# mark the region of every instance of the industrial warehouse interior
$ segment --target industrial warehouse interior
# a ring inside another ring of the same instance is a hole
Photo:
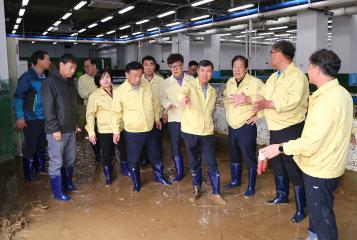
[[[356,240],[357,230],[357,142],[355,135],[357,124],[357,0],[64,0],[0,0],[0,202],[0,240],[90,240],[94,239],[147,240],[169,239],[174,240]]]

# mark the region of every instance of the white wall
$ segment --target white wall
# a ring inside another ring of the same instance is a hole
[[[32,44],[31,42],[20,42],[19,45],[19,53],[20,57],[30,57],[34,51],[39,50],[43,50],[47,52],[48,52],[50,57],[59,57],[63,54],[65,53],[69,53],[73,54],[77,57],[81,58],[90,57],[94,57],[95,55],[94,49],[92,45],[74,45],[70,44],[71,48],[64,48],[64,44],[60,43],[56,45],[45,43],[36,43]]]

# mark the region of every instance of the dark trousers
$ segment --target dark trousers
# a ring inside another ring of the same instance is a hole
[[[215,140],[214,135],[202,136],[185,133],[181,133],[184,140],[189,161],[189,165],[190,171],[194,171],[199,169],[201,164],[200,155],[207,166],[209,171],[217,171],[217,167],[215,151]]]
[[[121,131],[120,136],[120,140],[118,144],[117,143],[117,148],[119,151],[120,161],[127,161],[126,143],[124,135],[124,131]]]
[[[234,128],[229,127],[228,132],[230,149],[231,159],[231,163],[242,163],[242,158],[249,168],[256,168],[257,164],[256,153],[256,146],[257,128],[255,124],[254,125],[244,124],[243,126],[237,129],[232,129]]]
[[[170,139],[171,147],[171,152],[172,156],[175,156],[182,155],[180,148],[180,143],[182,138],[181,127],[181,123],[179,122],[168,122],[167,125],[168,130]]]
[[[276,176],[280,176],[289,177],[290,181],[296,186],[303,186],[302,172],[293,159],[293,156],[289,155],[281,154],[280,155],[272,159],[273,169],[274,167],[274,172]],[[304,126],[304,122],[294,125],[288,127],[284,129],[275,131],[270,131],[270,144],[278,144],[286,142],[290,140],[294,140],[300,137]]]
[[[157,164],[162,163],[162,160],[159,148],[158,147],[159,142],[155,133],[153,129],[152,131],[136,133],[124,131],[124,137],[126,144],[127,161],[130,169],[138,167],[140,162],[142,151],[145,151],[148,157],[151,164]]]
[[[100,147],[101,146],[100,150],[101,156],[101,162],[102,166],[107,166],[111,164],[113,159],[114,144],[113,141],[113,134],[111,133],[98,133],[97,136],[99,143]]]
[[[38,152],[46,151],[46,135],[44,127],[45,127],[45,121],[43,120],[29,120],[31,121],[26,121],[26,125],[28,126],[23,129],[23,130],[25,141],[25,143],[23,147],[23,157],[31,157],[37,152]]]
[[[333,210],[334,198],[333,193],[337,187],[339,178],[326,179],[318,178],[303,174],[303,178],[305,186],[307,205],[309,212],[309,231],[310,231],[316,234],[319,240],[338,240],[338,233],[336,224],[335,215]]]
[[[162,125],[162,129],[161,130],[156,128],[156,124],[154,124],[153,129],[155,136],[156,137],[158,142],[158,146],[157,146],[159,150],[160,154],[160,158],[163,159],[163,130],[164,124],[162,119],[160,119]],[[146,162],[148,159],[148,157],[145,151],[143,151],[142,158],[141,157],[141,162]]]

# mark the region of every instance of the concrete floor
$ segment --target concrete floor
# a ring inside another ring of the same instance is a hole
[[[50,207],[46,210],[34,209],[28,212],[28,227],[17,233],[15,239],[75,240],[80,239],[92,240],[105,239],[135,240],[140,239],[155,240],[160,239],[181,240],[185,239],[226,240],[232,239],[257,240],[305,239],[308,222],[308,217],[301,224],[293,224],[289,221],[295,210],[293,195],[291,193],[289,204],[278,206],[268,206],[264,204],[265,200],[271,198],[275,195],[272,172],[270,168],[267,174],[258,177],[255,197],[244,199],[243,193],[246,187],[246,169],[244,169],[243,182],[241,187],[228,191],[221,191],[223,196],[228,202],[223,206],[215,206],[208,200],[209,184],[206,176],[204,183],[205,193],[197,203],[191,203],[189,199],[192,193],[191,184],[191,177],[187,174],[182,182],[167,187],[153,182],[150,166],[141,170],[143,186],[140,193],[133,193],[131,180],[127,177],[118,176],[111,187],[105,187],[101,169],[94,159],[88,142],[80,139],[78,145],[74,180],[80,192],[71,194],[73,200],[69,202],[60,202],[52,199],[48,180],[48,176],[37,176],[35,181],[31,183],[23,183],[21,159],[16,159],[0,166],[0,215],[5,216],[19,212],[23,207],[25,203],[37,199]],[[347,240],[356,239],[357,229],[357,173],[346,172],[336,193],[335,210],[339,229],[340,239]],[[229,156],[226,151],[217,151],[217,158],[221,176],[221,186],[230,179],[229,166]],[[169,144],[165,142],[165,173],[171,180],[174,176],[174,169],[169,157]]]

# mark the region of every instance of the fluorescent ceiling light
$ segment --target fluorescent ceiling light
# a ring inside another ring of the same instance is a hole
[[[139,25],[150,21],[147,19],[145,19],[137,22],[136,21],[136,25]]]
[[[111,16],[107,17],[101,20],[102,23],[103,21],[103,23],[108,21],[114,18],[112,17],[114,16]]]
[[[233,8],[229,9],[228,12],[232,12],[239,11],[240,10],[249,8],[254,7],[254,4],[248,4],[246,5],[240,6]]]
[[[127,26],[120,27],[119,30],[123,30],[131,27],[129,26],[131,25],[125,25]]]
[[[158,18],[162,18],[175,13],[175,11],[169,11],[167,12],[166,12],[157,16]]]
[[[287,26],[282,26],[278,27],[269,28],[267,29],[271,31],[272,30],[288,29],[287,28],[289,27]]]
[[[274,36],[279,37],[286,37],[291,35],[287,33],[288,34],[277,34]]]
[[[239,35],[235,36],[235,38],[239,38],[246,37],[246,35]],[[221,34],[221,36],[222,36],[222,35]]]
[[[29,2],[29,0],[22,0],[22,6],[27,6]]]
[[[106,32],[106,34],[111,34],[115,33],[115,30],[110,31]]]
[[[289,37],[289,39],[295,39],[296,37],[294,35],[293,37]]]
[[[82,29],[78,31],[78,33],[82,33],[82,32],[86,31],[86,29]]]
[[[53,42],[53,45],[56,45],[57,43],[58,42]]]
[[[158,27],[155,27],[147,29],[148,32],[160,29]]]
[[[34,41],[30,42],[33,44],[36,42]]]
[[[14,25],[14,29],[17,30],[19,26],[20,25],[15,24],[17,25]]]
[[[14,30],[13,29],[12,34],[15,34],[16,32],[16,30]]]
[[[131,5],[123,9],[118,12],[119,14],[123,14],[135,8],[135,6]]]
[[[19,15],[21,18],[24,14],[26,9],[23,8],[19,10]]]
[[[194,7],[201,5],[214,1],[215,0],[202,0],[197,2],[196,2],[192,4],[190,5]]]
[[[96,36],[97,38],[105,36],[103,35],[105,34],[100,34]]]
[[[129,36],[127,35],[123,35],[123,36],[118,37],[120,38],[127,38]]]
[[[52,25],[54,26],[58,26],[61,22],[62,21],[57,21]]]
[[[333,26],[328,26],[328,29],[331,29],[332,27]]]
[[[22,18],[17,18],[16,20],[16,24],[20,24],[22,20]]]
[[[261,33],[257,34],[260,36],[271,35],[275,34],[272,32],[268,32],[266,33]]]
[[[79,34],[77,33],[73,33],[69,36],[73,37]]]
[[[89,24],[88,28],[92,28],[98,25],[97,23],[94,23],[90,25]]]
[[[328,20],[327,22],[328,24],[333,22],[331,21],[333,20]]]
[[[71,16],[73,14],[71,13],[67,13],[61,18],[64,20],[65,20]]]
[[[271,41],[278,40],[280,38],[266,38],[265,41]]]
[[[169,27],[181,24],[181,22],[175,22],[171,23],[166,25],[168,27]]]
[[[139,32],[132,33],[132,35],[135,35],[133,36],[141,34],[142,32],[139,31]]]
[[[243,34],[249,33],[253,33],[257,32],[257,30],[253,30],[249,31],[251,30],[247,30],[240,32]]]
[[[210,15],[204,15],[196,17],[190,19],[190,21],[195,21],[203,19],[210,17]]]
[[[290,33],[294,33],[298,31],[296,30],[288,30],[285,32]]]
[[[252,37],[252,39],[260,39],[265,37],[263,36],[254,36],[256,37]]]
[[[27,6],[27,3],[28,5],[30,0],[22,0],[22,5],[23,7]]]
[[[79,43],[75,42],[72,44],[76,45]]]
[[[46,31],[41,34],[44,35],[44,36],[48,34],[48,32]]]
[[[50,27],[46,30],[49,32],[53,30],[54,28],[55,27]]]
[[[74,10],[78,10],[83,7],[83,6],[87,4],[87,1],[81,1],[81,2],[77,4],[74,8]]]
[[[224,34],[220,34],[220,36],[228,36],[232,34],[230,33],[226,33]]]

